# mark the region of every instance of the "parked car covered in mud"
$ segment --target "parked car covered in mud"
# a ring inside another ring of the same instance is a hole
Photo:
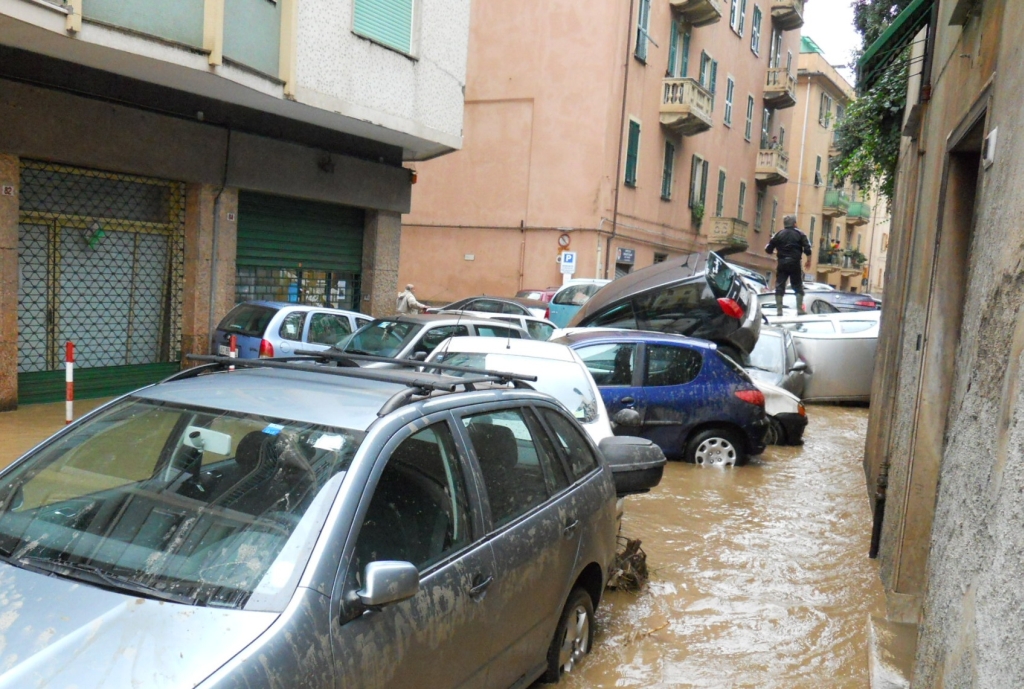
[[[776,326],[762,326],[759,339],[754,349],[750,354],[745,368],[747,372],[756,383],[765,383],[781,387],[800,398],[809,377],[806,362],[800,359],[792,335],[788,329]]]
[[[478,370],[462,378],[407,369],[365,369],[333,353],[303,360],[204,358],[211,363],[113,401],[62,431],[0,473],[0,597],[5,603],[0,688],[36,686],[123,689],[138,687],[268,688],[272,687],[524,687],[540,677],[556,680],[583,659],[593,643],[593,616],[615,555],[615,495],[642,490],[651,443],[610,437],[599,449],[555,399],[524,387],[530,378]]]

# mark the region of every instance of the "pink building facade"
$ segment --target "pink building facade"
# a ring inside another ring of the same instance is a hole
[[[399,282],[414,282],[421,299],[441,301],[478,293],[503,294],[561,283],[559,256],[565,250],[577,252],[576,277],[613,277],[689,251],[710,248],[731,254],[730,260],[770,275],[775,262],[763,252],[773,229],[781,226],[789,168],[787,151],[793,113],[803,0],[644,0],[580,3],[564,0],[528,4],[494,0],[472,5],[463,150],[443,158],[416,164],[418,183],[413,187],[412,211],[403,218]]]

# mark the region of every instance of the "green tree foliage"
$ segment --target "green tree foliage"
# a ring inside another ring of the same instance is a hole
[[[848,179],[865,188],[877,179],[880,193],[891,203],[893,197],[903,118],[906,102],[909,51],[905,51],[886,71],[871,89],[863,94],[847,109],[845,118],[836,125],[836,143],[841,153],[833,164],[834,177]],[[862,39],[862,45],[857,58],[877,39],[912,0],[853,0],[855,26]]]

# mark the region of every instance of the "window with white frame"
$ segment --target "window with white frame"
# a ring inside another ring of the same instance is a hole
[[[699,155],[692,155],[690,190],[688,205],[692,208],[705,206],[707,179],[710,164]]]
[[[770,134],[772,113],[769,107],[764,107],[762,115],[761,142],[761,149],[767,149],[772,147],[772,143],[770,140]]]
[[[413,22],[414,0],[354,0],[352,31],[357,34],[385,46],[406,54],[413,54]]]
[[[773,27],[771,38],[771,42],[769,60],[769,68],[776,68],[780,67],[783,35],[779,29]]]
[[[739,187],[739,192],[737,212],[737,218],[742,221],[744,220],[745,212],[745,205],[747,189],[747,185],[745,181],[741,181]]]
[[[742,37],[744,32],[746,19],[747,5],[747,0],[740,0],[740,11],[736,29],[737,34]]]
[[[637,24],[636,43],[634,53],[635,57],[641,61],[646,62],[648,51],[650,8],[651,0],[640,0],[639,5],[639,11]]]
[[[762,20],[762,13],[759,7],[755,5],[752,17],[751,50],[755,55],[759,55],[760,51],[760,43]]]
[[[823,92],[821,95],[819,109],[819,123],[822,127],[827,128],[829,127],[831,123],[833,100],[831,96],[827,93]]]
[[[731,0],[729,26],[735,30],[737,25],[739,14],[739,0]]]
[[[752,136],[752,127],[755,104],[754,99],[752,95],[748,95],[745,128],[745,140],[749,142]]]
[[[667,200],[671,200],[674,171],[675,147],[673,142],[666,140],[665,144],[663,174],[661,198]]]
[[[727,80],[727,87],[725,101],[725,105],[724,122],[727,126],[731,126],[732,120],[733,105],[735,82],[730,76]]]

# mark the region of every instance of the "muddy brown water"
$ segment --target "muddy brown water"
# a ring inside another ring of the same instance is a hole
[[[608,592],[599,612],[595,650],[561,685],[577,689],[597,687],[659,687],[858,688],[867,686],[866,615],[882,613],[884,602],[875,564],[867,558],[870,522],[861,464],[867,421],[867,409],[818,406],[809,408],[811,422],[802,448],[773,448],[746,467],[720,470],[673,462],[668,465],[662,484],[652,494],[628,498],[623,525],[623,535],[642,539],[652,574],[649,586],[640,594]],[[63,426],[64,404],[24,406],[16,412],[0,414],[0,468]],[[83,414],[102,402],[89,400],[76,403],[76,414]]]

